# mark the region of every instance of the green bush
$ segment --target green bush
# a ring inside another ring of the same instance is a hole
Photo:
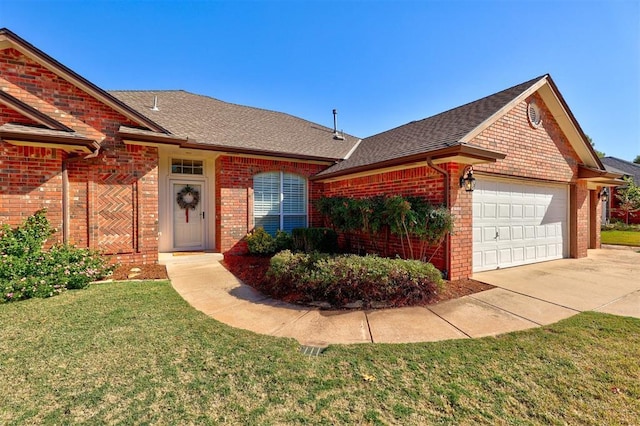
[[[282,230],[278,230],[275,237],[274,241],[275,249],[275,253],[283,250],[289,250],[293,248],[293,240],[292,235]]]
[[[69,245],[55,245],[45,252],[42,247],[53,231],[47,219],[45,210],[40,210],[25,220],[23,224],[13,229],[5,225],[0,232],[0,303],[38,297],[50,297],[69,289],[85,288],[90,282],[107,275],[112,269],[98,252]]]
[[[306,253],[310,253],[315,251],[325,253],[334,253],[337,251],[338,243],[337,233],[333,230],[329,228],[297,228],[292,230],[293,248],[297,251],[301,251]]]
[[[332,256],[316,253],[309,254],[284,251],[272,257],[267,276],[273,281],[271,292],[276,297],[293,293],[305,294],[305,301],[325,301],[338,307],[361,300],[364,307],[369,307],[378,302],[399,306],[417,304],[426,302],[435,295],[443,283],[440,272],[431,264],[415,260],[389,259],[370,255],[366,256],[346,255]]]
[[[248,247],[249,253],[255,255],[269,255],[275,252],[275,243],[274,238],[261,227],[257,227],[252,231],[245,237]]]
[[[610,230],[623,231],[640,232],[640,224],[627,224],[622,221],[614,219],[608,224],[602,225],[601,230],[605,231]]]
[[[423,197],[407,197],[399,195],[392,196],[376,196],[357,199],[345,197],[323,197],[316,201],[316,207],[326,223],[336,230],[343,233],[358,233],[368,236],[375,250],[379,251],[377,241],[381,239],[382,232],[386,229],[400,240],[403,256],[407,258],[425,260],[429,247],[437,247],[444,239],[447,234],[453,231],[453,216],[446,207],[433,205]]]
[[[292,237],[287,232],[280,230],[277,231],[275,238],[273,237],[261,227],[257,227],[245,237],[248,247],[249,253],[253,255],[264,256],[271,255],[279,251],[284,250],[291,249],[293,244]]]

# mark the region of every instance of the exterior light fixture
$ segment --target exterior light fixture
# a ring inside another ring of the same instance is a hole
[[[606,203],[608,200],[609,196],[609,192],[608,188],[604,187],[599,193],[598,196],[601,201]]]
[[[468,192],[473,192],[476,184],[476,180],[473,176],[473,166],[469,165],[464,169],[463,174],[460,178],[460,188],[464,188]]]

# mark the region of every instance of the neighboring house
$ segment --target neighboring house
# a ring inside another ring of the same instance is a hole
[[[636,185],[640,185],[640,165],[614,157],[605,157],[600,160],[608,171],[625,176],[631,177]],[[612,189],[611,193],[606,204],[603,208],[603,223],[607,223],[612,219],[614,219],[626,222],[627,218],[625,213],[618,209],[620,203],[616,195],[618,187]],[[629,223],[640,224],[640,211],[629,213]]]
[[[474,272],[567,257],[585,257],[589,248],[599,248],[600,203],[598,195],[603,187],[619,184],[619,174],[606,172],[550,76],[546,75],[432,117],[407,124],[362,140],[287,114],[236,105],[182,91],[104,91],[6,29],[0,31],[0,222],[14,225],[44,206],[60,240],[105,251],[121,262],[155,262],[159,252],[194,250],[240,252],[246,249],[242,238],[257,225],[270,230],[321,225],[312,202],[322,196],[362,196],[392,194],[420,196],[448,207],[455,217],[455,231],[436,252],[433,262],[452,279],[469,277]],[[472,165],[477,186],[473,193],[460,188],[460,178],[467,175]]]

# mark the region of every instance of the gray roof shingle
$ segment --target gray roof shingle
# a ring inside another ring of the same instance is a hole
[[[614,157],[605,157],[600,159],[607,171],[611,171],[617,173],[619,173],[633,177],[635,183],[640,185],[640,165],[624,160]]]
[[[494,114],[537,82],[547,75],[539,77],[486,97],[419,121],[414,121],[390,130],[363,139],[350,158],[333,166],[318,174],[319,177],[328,175],[343,174],[350,170],[391,160],[443,149],[461,144],[460,139],[477,127]]]
[[[179,90],[173,91],[109,91],[109,93],[135,110],[167,129],[176,136],[189,139],[193,142],[206,145],[251,150],[266,154],[270,153],[287,154],[294,158],[298,156],[303,158],[314,157],[321,159],[335,160],[344,158],[357,142],[358,138],[345,134],[345,140],[334,139],[332,129],[283,113],[228,103],[210,97]],[[158,111],[152,110],[154,99],[157,95]]]

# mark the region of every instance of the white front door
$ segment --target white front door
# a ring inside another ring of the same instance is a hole
[[[473,271],[477,272],[563,258],[568,254],[568,231],[567,227],[568,205],[568,189],[566,185],[538,185],[521,182],[494,180],[484,178],[478,180],[473,196]]]
[[[205,248],[205,219],[203,209],[205,202],[205,195],[202,182],[171,181],[172,192],[173,216],[173,246],[174,250],[201,250]]]

